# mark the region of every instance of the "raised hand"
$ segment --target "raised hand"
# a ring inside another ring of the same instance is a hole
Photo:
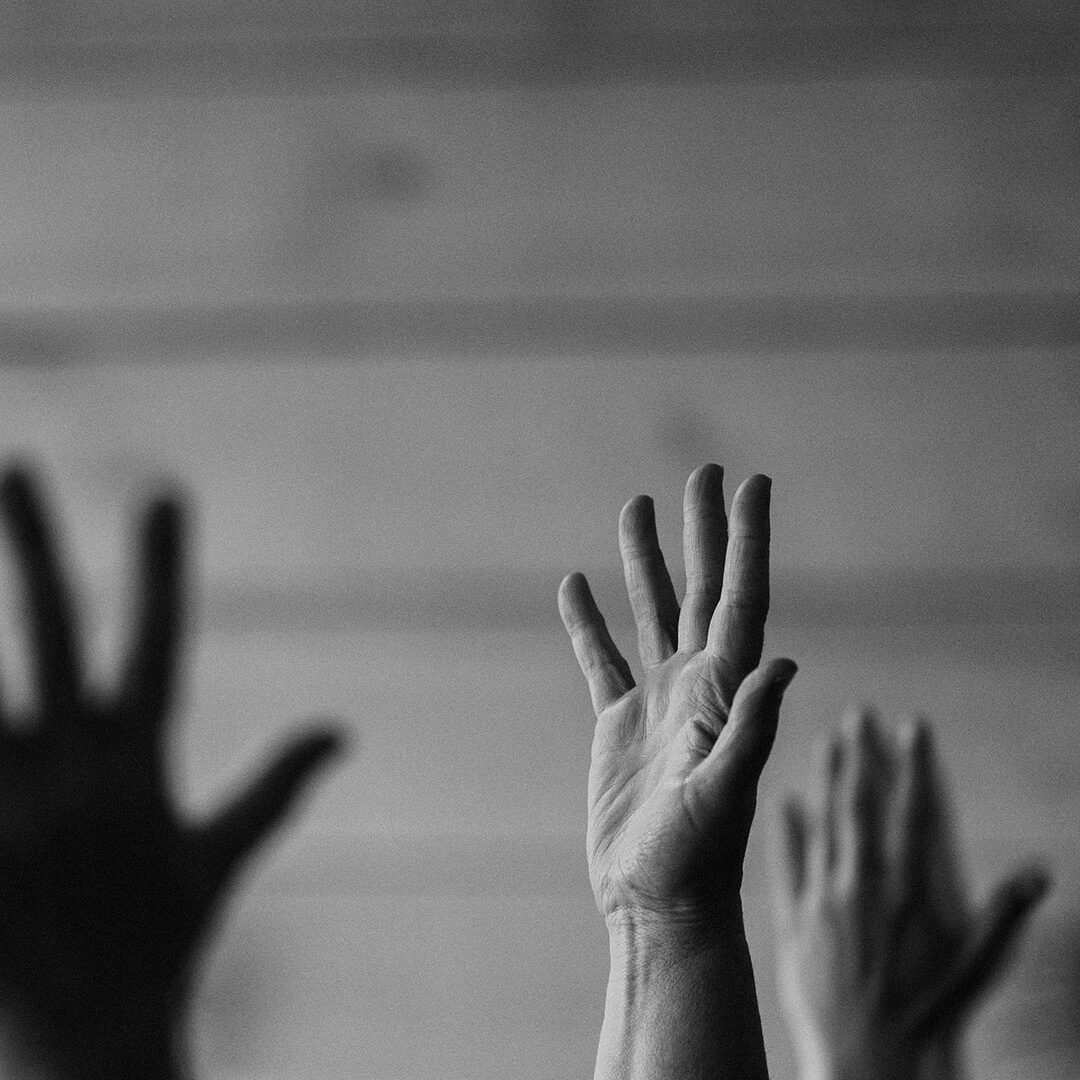
[[[141,575],[135,631],[122,675],[107,693],[88,686],[70,597],[36,483],[26,469],[14,467],[0,480],[0,505],[23,579],[37,707],[29,718],[0,713],[0,1053],[13,1076],[171,1080],[183,1073],[182,1022],[196,951],[240,861],[274,826],[317,768],[339,745],[341,738],[330,729],[313,730],[296,739],[254,784],[209,822],[183,822],[170,798],[165,776],[163,734],[172,701],[183,621],[183,513],[176,498],[160,498],[147,508],[140,533]]]
[[[825,803],[818,817],[795,799],[786,805],[775,893],[780,992],[800,1059],[802,1080],[907,1080],[954,1076],[956,1047],[962,1027],[981,994],[992,984],[1048,883],[1045,874],[1033,865],[1003,880],[980,908],[972,905],[957,864],[950,817],[928,726],[920,720],[906,724],[895,739],[870,712],[850,714],[831,746]]]
[[[681,611],[657,539],[652,500],[643,496],[630,500],[620,515],[619,539],[626,584],[637,628],[643,675],[638,683],[608,633],[584,576],[575,573],[564,579],[559,596],[560,611],[589,687],[597,719],[589,781],[588,857],[595,898],[604,916],[629,911],[712,919],[719,908],[738,901],[744,854],[755,807],[758,778],[774,741],[782,693],[797,669],[788,659],[759,666],[768,607],[770,479],[757,474],[743,483],[733,498],[729,525],[724,508],[722,469],[707,464],[689,477],[684,500],[685,596]]]
[[[589,688],[597,717],[589,778],[587,845],[592,887],[611,939],[611,969],[595,1077],[599,1080],[764,1080],[767,1072],[752,968],[745,936],[740,893],[744,854],[755,808],[758,779],[774,740],[782,694],[797,669],[789,659],[759,665],[768,605],[769,479],[754,475],[734,495],[729,525],[724,508],[721,468],[707,464],[689,477],[684,500],[685,597],[680,611],[657,539],[652,502],[641,496],[621,511],[619,536],[625,579],[636,624],[643,674],[638,682],[611,639],[584,577],[573,573],[562,582],[558,605]]]

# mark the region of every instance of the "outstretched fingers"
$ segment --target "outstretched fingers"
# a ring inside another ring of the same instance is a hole
[[[769,559],[771,479],[758,473],[740,484],[732,501],[725,558],[722,562],[723,572],[722,588],[708,624],[708,649],[731,664],[736,678],[741,679],[757,666],[760,660],[769,605]]]
[[[219,887],[243,858],[280,822],[299,795],[311,782],[316,772],[345,747],[345,738],[338,729],[321,728],[295,738],[257,780],[244,792],[199,831],[199,836],[215,887]]]
[[[0,481],[0,504],[23,575],[29,608],[29,622],[35,679],[46,720],[69,719],[73,716],[82,685],[72,606],[43,502],[33,475],[25,467],[17,466],[8,470]]]
[[[639,652],[646,670],[664,661],[677,649],[679,609],[671,579],[657,537],[653,499],[638,495],[624,506],[619,519],[619,543],[626,586],[637,628]]]
[[[566,577],[561,584],[558,596],[559,612],[571,641],[577,660],[587,681],[594,709],[598,714],[633,687],[634,681],[628,665],[611,638],[585,577],[578,572]]]
[[[142,521],[139,542],[140,586],[134,636],[121,690],[121,715],[133,735],[152,737],[159,732],[170,703],[178,664],[179,643],[182,631],[184,591],[183,564],[183,511],[178,498],[158,498],[150,504]]]
[[[723,469],[715,464],[706,464],[693,472],[687,482],[684,495],[684,557],[686,576],[686,591],[678,625],[678,648],[684,652],[699,651],[705,647],[711,618],[721,595],[728,533],[723,494]]]

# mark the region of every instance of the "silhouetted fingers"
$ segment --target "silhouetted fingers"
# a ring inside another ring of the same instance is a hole
[[[716,464],[707,464],[696,470],[688,479],[684,495],[684,558],[686,574],[686,592],[679,619],[678,634],[679,651],[699,651],[705,647],[711,618],[721,595],[728,534],[723,495],[723,470]]]
[[[809,870],[809,858],[812,826],[808,810],[798,798],[791,796],[784,799],[781,810],[780,831],[780,843],[778,847],[778,858],[780,875],[781,907],[784,911],[800,898],[806,887]]]
[[[933,737],[929,726],[923,719],[915,719],[902,733],[895,818],[893,822],[898,884],[905,891],[919,896],[927,887],[932,870],[931,863],[934,847],[932,842],[939,819],[933,769]]]
[[[657,537],[653,500],[646,496],[638,496],[628,502],[622,511],[619,521],[619,542],[626,586],[637,628],[639,651],[643,665],[647,669],[667,659],[677,648],[679,611],[675,593]]]
[[[577,660],[587,681],[594,709],[598,714],[633,687],[634,683],[629,667],[611,638],[584,576],[577,572],[566,577],[561,584],[558,596],[559,612],[570,638]]]
[[[1040,900],[1046,895],[1050,879],[1041,868],[1030,867],[1012,876],[994,890],[977,917],[968,942],[955,963],[940,993],[916,1020],[916,1028],[928,1038],[937,1032],[952,1027],[967,1013],[1000,973],[1010,953]]]
[[[769,604],[769,564],[771,479],[761,474],[748,478],[738,489],[733,499],[728,524],[729,534],[723,568],[723,582],[718,604],[712,614],[708,632],[708,646],[710,651],[726,659],[740,679],[758,664],[761,656]]]
[[[140,580],[134,636],[121,691],[122,715],[138,734],[154,735],[159,730],[170,703],[178,665],[178,657],[183,617],[183,512],[176,498],[159,498],[149,506],[141,523],[139,542]]]
[[[876,716],[866,708],[847,714],[842,725],[846,748],[838,795],[838,874],[841,880],[853,885],[862,893],[880,890],[886,863],[884,819],[891,795],[890,763]]]
[[[0,503],[11,537],[15,554],[22,571],[27,597],[33,671],[46,723],[73,719],[81,685],[80,668],[71,600],[64,582],[59,559],[47,520],[47,515],[33,475],[24,467],[18,466],[9,470],[0,481]]]
[[[294,740],[247,790],[200,830],[201,840],[214,877],[223,880],[247,853],[253,849],[282,819],[300,794],[312,781],[317,771],[345,746],[345,738],[339,730],[324,729],[304,734]]]

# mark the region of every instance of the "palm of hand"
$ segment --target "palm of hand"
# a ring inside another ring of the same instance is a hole
[[[733,842],[721,823],[714,822],[715,809],[699,786],[688,781],[695,766],[707,757],[715,741],[713,731],[723,732],[732,698],[719,690],[718,672],[724,666],[703,651],[688,656],[678,652],[649,672],[641,685],[632,689],[599,719],[590,769],[587,844],[593,889],[604,912],[625,906],[652,908],[691,893],[739,886],[741,873],[733,871]],[[700,718],[702,727],[686,728]]]
[[[185,968],[219,887],[210,864],[195,865],[197,850],[169,808],[156,763],[92,735],[108,723],[101,717],[82,716],[62,725],[7,737],[0,760],[0,972],[3,996],[19,1012],[71,1022],[97,1003],[161,1017],[182,991]]]

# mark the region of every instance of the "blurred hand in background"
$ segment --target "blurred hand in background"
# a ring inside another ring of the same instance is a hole
[[[124,669],[108,693],[88,686],[71,598],[37,484],[27,468],[9,468],[0,482],[0,506],[23,580],[36,708],[29,717],[0,716],[0,1049],[8,1077],[170,1080],[187,1074],[182,1030],[198,950],[240,862],[272,829],[318,768],[342,743],[339,734],[324,726],[299,736],[254,783],[211,820],[196,824],[182,821],[171,799],[165,774],[163,735],[172,700],[185,612],[183,509],[176,497],[159,497],[145,509],[139,544],[141,566],[135,631]]]
[[[1045,873],[1032,865],[1004,879],[981,906],[975,906],[963,882],[944,785],[937,768],[930,729],[924,721],[909,721],[894,735],[870,712],[851,713],[831,743],[824,806],[816,816],[795,798],[786,803],[775,888],[779,987],[804,1080],[942,1080],[961,1074],[960,1039],[977,999],[998,977],[1007,956],[1049,884]]]

